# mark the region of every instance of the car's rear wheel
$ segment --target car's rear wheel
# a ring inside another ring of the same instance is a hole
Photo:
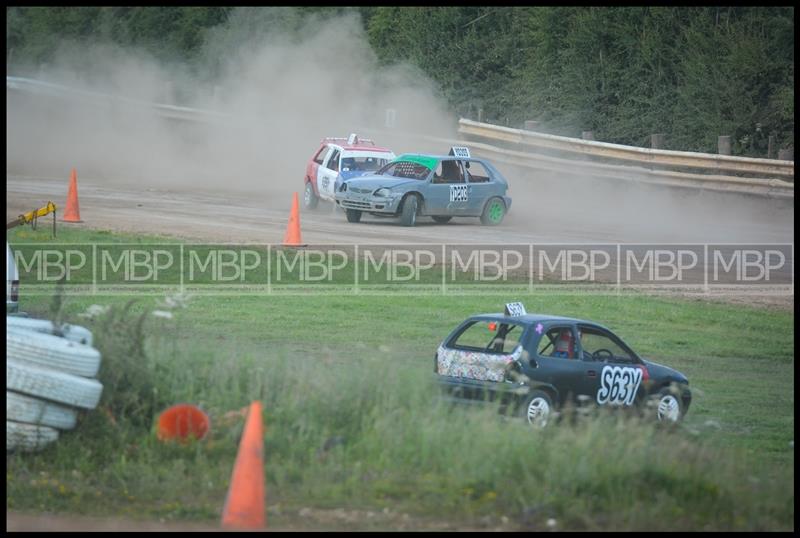
[[[448,216],[432,216],[433,220],[437,223],[444,224],[444,223],[448,223],[450,221],[452,217]]]
[[[310,180],[307,180],[305,184],[304,199],[304,204],[305,208],[310,209],[315,209],[319,203],[319,199],[314,190]]]
[[[480,218],[482,224],[487,225],[498,225],[503,221],[506,211],[505,203],[500,198],[494,197],[489,200],[485,206],[483,213]]]
[[[413,195],[409,195],[403,202],[400,221],[403,226],[415,226],[419,203],[417,196]]]
[[[545,391],[534,390],[529,393],[521,410],[528,423],[535,428],[545,428],[552,418],[553,414],[553,403],[551,397]]]
[[[352,223],[356,223],[360,222],[362,215],[362,211],[358,210],[350,209],[346,209],[346,213],[347,221]]]

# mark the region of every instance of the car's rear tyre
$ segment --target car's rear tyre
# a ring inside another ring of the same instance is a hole
[[[546,427],[553,417],[553,403],[550,395],[543,391],[535,390],[530,392],[521,409],[522,416],[524,416],[529,425],[540,429]]]
[[[356,223],[360,222],[362,215],[362,211],[358,210],[350,209],[346,209],[346,215],[347,221],[352,223]]]
[[[305,182],[304,201],[304,207],[308,209],[315,209],[319,202],[319,198],[314,191],[313,187],[310,180]]]
[[[403,226],[415,227],[419,203],[417,196],[413,195],[409,195],[403,202],[401,212],[401,216],[400,221]]]
[[[443,224],[447,223],[451,220],[452,216],[433,216],[432,219],[437,223]]]
[[[487,225],[498,225],[503,221],[506,211],[506,207],[504,202],[500,198],[494,197],[489,200],[486,204],[483,212],[480,218],[482,224]]]

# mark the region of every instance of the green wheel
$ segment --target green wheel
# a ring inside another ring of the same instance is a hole
[[[480,218],[483,225],[497,225],[502,222],[506,212],[506,208],[504,202],[499,198],[493,198],[488,201]]]

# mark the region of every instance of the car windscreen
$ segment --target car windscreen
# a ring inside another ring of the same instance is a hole
[[[370,172],[375,171],[387,164],[388,160],[389,159],[370,156],[354,156],[343,158],[341,162],[341,170],[344,172],[355,172],[359,171],[364,172]]]

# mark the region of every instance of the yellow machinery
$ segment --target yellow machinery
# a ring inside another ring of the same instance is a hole
[[[37,220],[39,217],[43,217],[51,213],[53,214],[53,236],[56,236],[56,206],[53,202],[49,201],[46,206],[40,208],[23,214],[16,219],[7,224],[7,230],[23,224],[31,223],[32,228],[36,229]]]

